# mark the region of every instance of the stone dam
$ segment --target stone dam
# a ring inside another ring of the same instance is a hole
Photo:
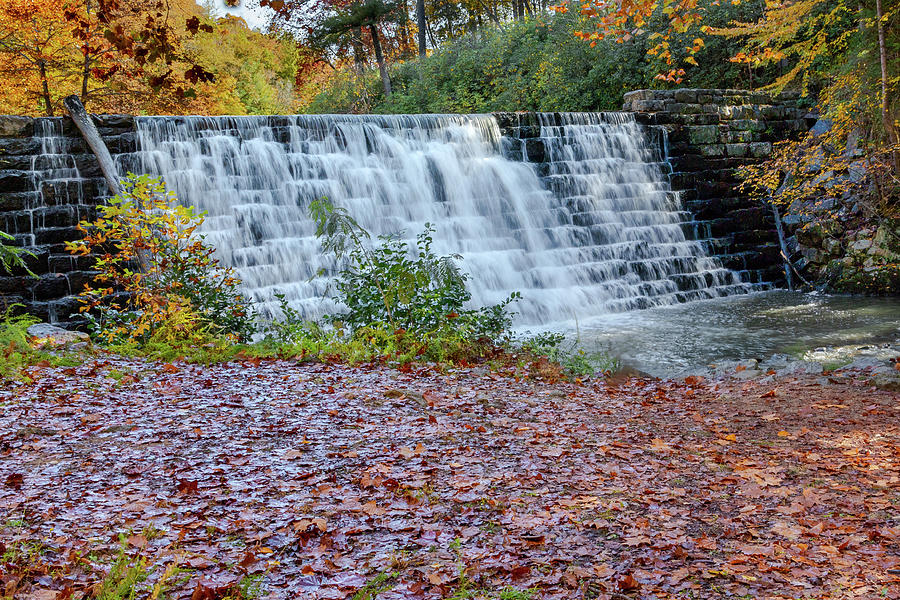
[[[763,204],[740,193],[735,169],[767,158],[774,142],[803,134],[811,124],[795,97],[734,90],[640,90],[626,95],[622,113],[496,113],[488,115],[197,117],[135,117],[127,115],[94,115],[94,120],[122,175],[131,172],[162,176],[182,202],[198,206],[209,214],[203,231],[225,263],[235,267],[249,295],[271,313],[278,292],[311,318],[334,308],[320,300],[326,283],[310,279],[322,266],[306,208],[310,201],[324,197],[346,208],[373,233],[403,232],[412,238],[426,222],[434,223],[436,251],[462,254],[477,303],[494,303],[512,291],[522,291],[521,323],[530,324],[679,303],[777,287],[783,278],[773,219]],[[35,255],[27,261],[37,279],[20,271],[0,276],[0,302],[24,304],[28,311],[48,321],[72,326],[78,323],[76,295],[91,276],[91,257],[71,257],[64,242],[78,238],[77,222],[93,217],[108,195],[98,164],[69,118],[0,117],[0,228]]]

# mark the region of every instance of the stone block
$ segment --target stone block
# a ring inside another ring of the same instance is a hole
[[[63,346],[74,343],[85,342],[91,342],[88,334],[77,331],[71,331],[52,325],[45,323],[41,323],[30,326],[27,330],[28,335],[33,339],[33,343],[39,347],[44,347]]]
[[[33,155],[41,151],[41,145],[38,139],[32,138],[15,138],[7,137],[5,138],[0,138],[0,156],[7,155],[14,155],[18,156],[25,155]]]
[[[529,161],[538,163],[545,162],[547,158],[546,153],[546,147],[543,139],[536,138],[530,138],[525,140],[525,159]]]
[[[134,128],[134,116],[126,114],[107,114],[105,115],[94,115],[93,117],[99,126],[124,129],[130,128]]]
[[[818,265],[824,264],[828,259],[826,255],[816,248],[808,247],[803,247],[801,250],[801,255],[807,260],[809,264]]]
[[[0,171],[0,193],[13,193],[29,191],[33,188],[33,184],[30,173],[26,171]]]
[[[748,155],[749,151],[749,145],[745,143],[729,143],[724,145],[725,147],[727,156],[732,157],[744,157]]]
[[[5,296],[14,295],[24,296],[29,295],[31,287],[35,280],[29,276],[0,276],[0,294]]]
[[[31,211],[16,211],[14,212],[7,212],[0,216],[0,223],[3,223],[2,228],[7,234],[14,235],[28,234],[32,233],[33,228],[32,223],[32,215]]]
[[[760,112],[763,118],[771,120],[783,119],[785,115],[785,110],[783,107],[776,105],[764,105],[760,107]]]
[[[766,128],[766,124],[762,121],[751,119],[735,119],[730,122],[730,129],[739,131],[743,130],[748,131],[764,131]]]
[[[45,301],[60,298],[70,294],[69,283],[65,276],[58,274],[48,274],[41,277],[33,287],[32,292],[36,301]]]
[[[771,154],[772,150],[772,144],[768,142],[754,142],[749,145],[749,152],[751,157],[758,158],[763,158],[767,157]]]
[[[507,129],[517,126],[517,119],[515,113],[511,112],[494,112],[492,115],[496,121],[500,129],[505,131]]]
[[[33,157],[28,155],[0,155],[0,171],[14,170],[23,171],[28,171],[32,169]]]
[[[695,171],[707,168],[707,158],[698,154],[682,154],[682,155],[671,157],[670,163],[675,171]]]
[[[638,112],[652,112],[661,111],[666,108],[664,103],[659,100],[636,100],[631,103],[631,110]]]
[[[82,238],[83,234],[74,227],[61,227],[57,228],[47,228],[41,229],[35,232],[35,245],[58,244],[64,244],[65,242],[77,240]]]
[[[749,131],[738,131],[724,130],[720,132],[720,140],[724,143],[747,143],[753,141],[753,133]]]
[[[658,91],[656,90],[649,90],[646,89],[642,90],[636,90],[624,94],[624,101],[626,104],[635,101],[646,100],[650,100],[655,98]]]
[[[737,119],[741,120],[752,119],[757,116],[755,108],[749,105],[732,106],[718,106],[717,109],[718,114],[724,119],[732,120]]]
[[[37,192],[24,192],[6,193],[0,192],[0,211],[15,211],[27,209],[37,204]]]
[[[698,103],[698,90],[694,89],[675,89],[673,96],[675,101],[679,103]]]
[[[711,113],[693,114],[686,114],[672,113],[670,116],[672,124],[673,123],[688,125],[714,125],[719,123],[719,118],[718,114]]]
[[[692,114],[699,114],[704,113],[703,105],[694,103],[681,103],[677,102],[666,106],[667,110],[671,112],[685,115]]]
[[[823,241],[823,247],[824,251],[830,255],[840,255],[842,248],[841,243],[839,240],[832,238],[828,238]]]
[[[104,140],[110,152],[114,154],[120,154],[136,152],[137,146],[137,139],[136,134],[132,132],[128,132],[120,135],[108,137]]]
[[[33,118],[24,116],[4,115],[0,115],[0,137],[7,138],[21,138],[33,136]]]
[[[690,126],[686,127],[688,134],[688,139],[695,144],[711,144],[718,141],[718,131],[715,125],[702,125],[698,126]]]
[[[720,157],[725,155],[725,149],[724,145],[720,144],[705,144],[700,146],[701,153],[707,157]]]

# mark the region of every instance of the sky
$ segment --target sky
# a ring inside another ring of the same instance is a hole
[[[229,14],[242,17],[251,28],[264,31],[267,24],[267,9],[259,8],[257,0],[241,0],[241,5],[236,8],[228,8],[222,0],[197,0],[198,4],[210,6],[213,14],[222,16]]]

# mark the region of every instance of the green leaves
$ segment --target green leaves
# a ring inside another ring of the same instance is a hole
[[[458,266],[459,254],[439,256],[432,250],[434,227],[429,223],[417,237],[414,249],[396,234],[380,236],[374,248],[370,244],[371,236],[346,211],[323,200],[311,203],[310,214],[316,224],[316,231],[324,249],[345,265],[337,275],[338,300],[348,307],[348,312],[335,317],[354,330],[366,327],[388,326],[421,337],[442,330],[451,330],[472,341],[482,337],[496,339],[506,332],[511,323],[505,308],[519,297],[516,293],[499,305],[472,310],[464,307],[472,298],[466,286],[467,276]]]
[[[28,269],[24,260],[26,256],[34,257],[34,254],[22,248],[8,245],[3,242],[14,241],[14,237],[0,231],[0,273],[6,272],[11,273],[14,268],[23,268],[32,278],[37,276]]]

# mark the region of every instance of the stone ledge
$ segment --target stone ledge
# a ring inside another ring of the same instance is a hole
[[[10,115],[0,115],[0,137],[15,138],[29,137],[33,136],[34,127],[33,126],[34,119],[30,117]]]

